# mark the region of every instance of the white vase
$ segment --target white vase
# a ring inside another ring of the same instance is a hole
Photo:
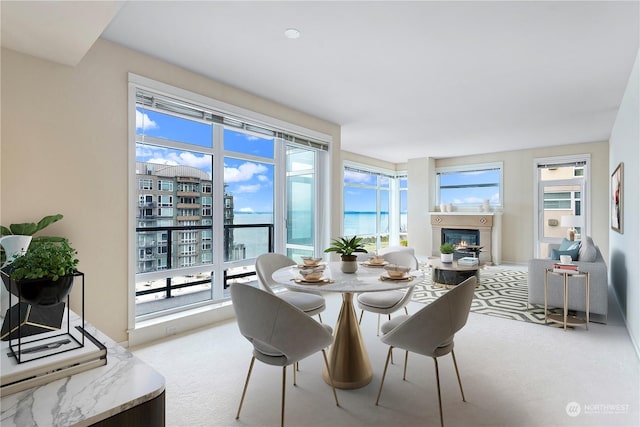
[[[440,203],[440,212],[446,212],[446,204],[442,203],[441,205]]]
[[[441,262],[446,263],[452,263],[453,261],[453,254],[447,254],[441,253]]]
[[[447,212],[452,212],[453,210],[453,206],[452,204],[448,204],[446,207]]]
[[[12,262],[15,256],[24,255],[28,248],[32,240],[32,236],[24,235],[10,235],[0,238],[0,244],[5,252],[5,263],[1,266],[3,267]],[[0,317],[3,318],[9,306],[9,293],[5,286],[0,285]]]
[[[490,201],[489,199],[485,199],[483,202],[483,208],[484,212],[489,212],[490,210]]]

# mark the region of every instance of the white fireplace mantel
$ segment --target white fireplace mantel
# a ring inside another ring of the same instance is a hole
[[[466,212],[430,212],[432,232],[432,255],[438,255],[441,242],[441,234],[442,228],[476,229],[480,231],[480,244],[484,249],[480,256],[480,261],[486,263],[501,264],[501,244],[502,212]]]

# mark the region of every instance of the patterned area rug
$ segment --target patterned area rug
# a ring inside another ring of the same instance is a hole
[[[534,306],[527,310],[528,291],[527,286],[527,272],[490,267],[480,269],[479,274],[479,284],[476,288],[475,295],[471,308],[472,312],[515,320],[544,324],[544,307]],[[426,278],[414,289],[413,301],[424,303],[429,303],[449,290],[432,285],[431,268],[424,268]]]

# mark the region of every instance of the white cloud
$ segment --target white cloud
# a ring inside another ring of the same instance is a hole
[[[178,153],[174,152],[168,152],[161,150],[138,150],[137,155],[139,158],[143,155],[148,158],[147,162],[151,163],[169,165],[182,165],[191,166],[206,171],[211,170],[211,156],[205,155],[199,156],[191,152],[182,152]]]
[[[149,163],[165,165],[178,165],[178,163],[177,162],[160,157],[156,157],[156,158],[149,159],[147,162]]]
[[[224,170],[224,177],[225,183],[241,182],[248,181],[252,179],[254,175],[258,175],[263,173],[267,171],[267,168],[263,165],[248,162],[244,163],[237,168],[225,167]]]
[[[148,115],[136,110],[136,128],[145,130],[154,129],[158,127],[158,125],[154,121],[150,119]]]
[[[259,175],[258,177],[257,175],[257,179],[262,182],[269,182],[269,178],[267,176],[263,175]]]
[[[254,213],[255,211],[251,208],[249,207],[239,208],[239,212],[250,213]]]
[[[258,184],[254,184],[256,185],[241,185],[237,187],[234,191],[234,195],[236,193],[254,193],[258,192],[261,188],[262,187]]]
[[[358,183],[372,183],[376,176],[346,170],[344,173],[344,178],[345,182]]]

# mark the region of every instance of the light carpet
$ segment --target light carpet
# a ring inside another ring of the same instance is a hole
[[[544,307],[534,306],[528,307],[527,301],[528,297],[527,278],[528,272],[492,267],[488,267],[479,269],[479,281],[472,304],[471,311],[492,316],[533,323],[544,324]],[[428,304],[449,290],[432,285],[431,268],[424,267],[425,279],[414,289],[413,301]]]

